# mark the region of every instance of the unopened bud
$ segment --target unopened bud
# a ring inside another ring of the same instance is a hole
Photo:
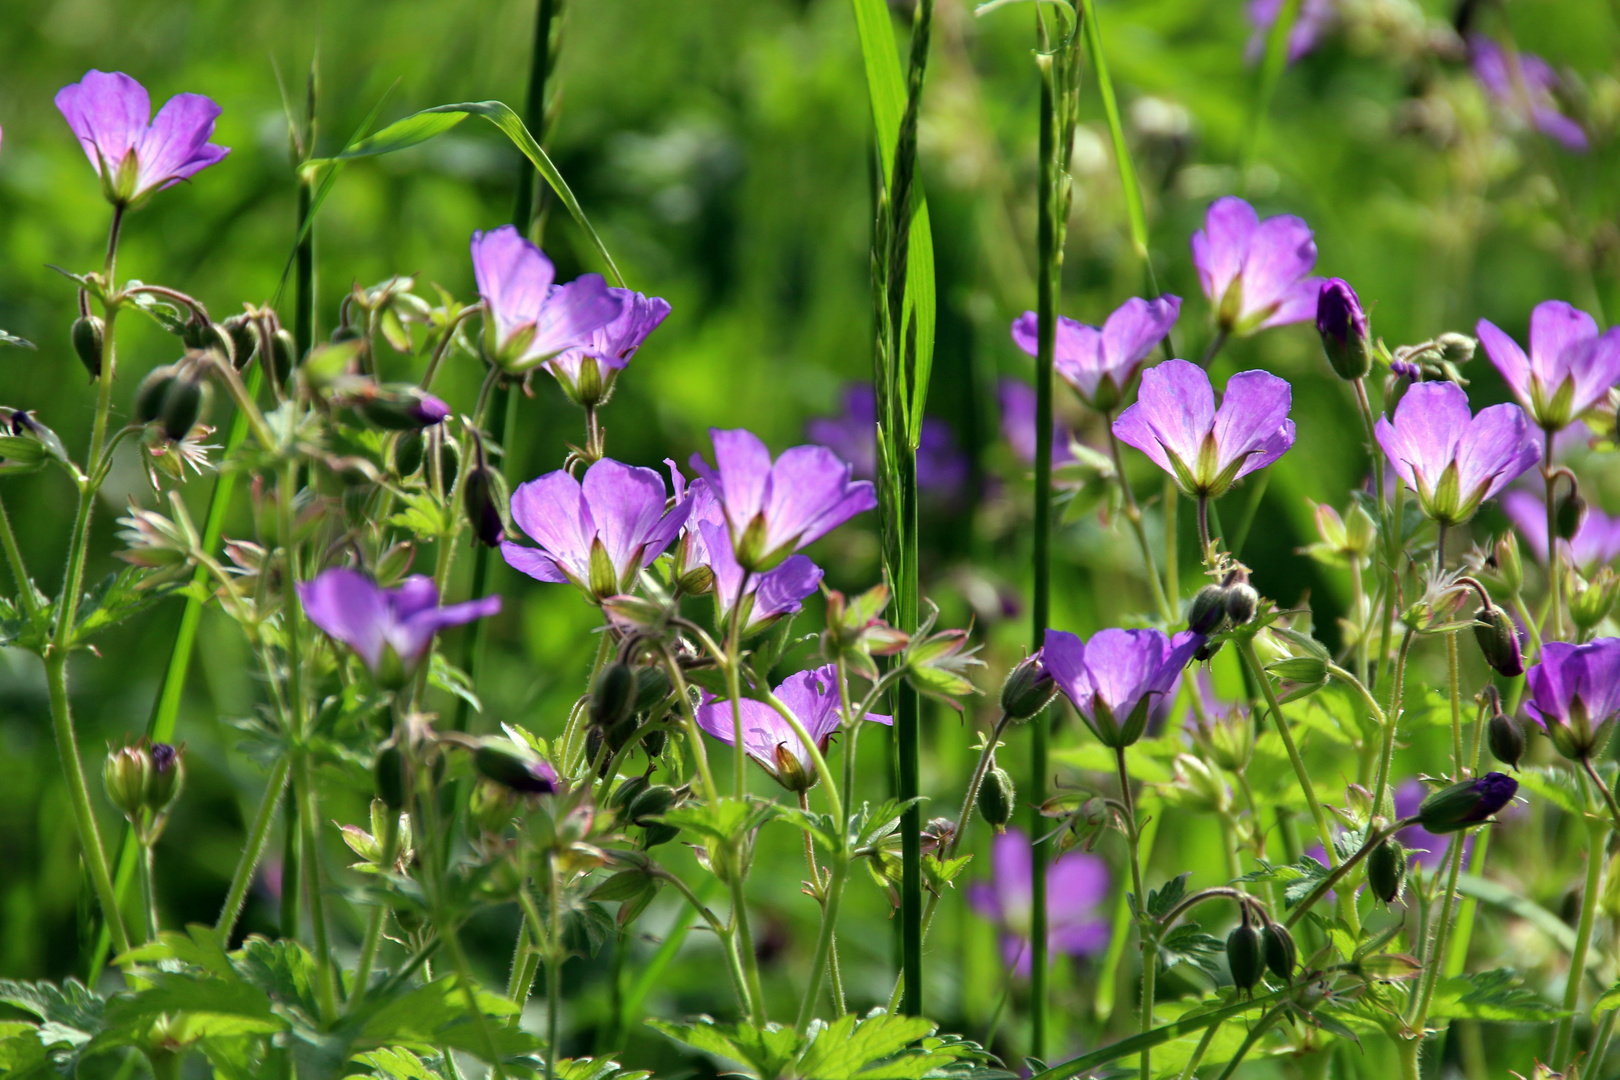
[[[1418,813],[1422,827],[1429,832],[1439,835],[1455,832],[1486,821],[1509,803],[1517,792],[1518,782],[1504,773],[1490,772],[1481,777],[1453,784],[1429,795],[1420,805]]]
[[[449,408],[442,400],[411,385],[383,385],[366,394],[356,405],[357,410],[369,423],[386,430],[404,431],[428,427],[442,422],[449,414]]]
[[[796,793],[808,791],[816,783],[817,777],[813,771],[806,769],[804,764],[786,743],[778,743],[774,752],[775,769],[773,774],[776,780],[786,789]]]
[[[480,464],[471,469],[466,476],[463,488],[464,507],[469,521],[478,540],[489,547],[500,547],[504,534],[504,521],[500,505],[494,473],[487,465]]]
[[[558,779],[555,769],[548,762],[519,751],[509,740],[491,740],[480,745],[474,755],[474,766],[481,775],[518,793],[532,795],[549,794],[556,790]]]
[[[245,368],[257,349],[258,337],[254,321],[249,315],[241,314],[228,317],[220,326],[231,343],[233,364],[239,370]]]
[[[649,758],[657,759],[663,752],[668,740],[668,733],[665,729],[655,727],[644,735],[641,742],[642,749]]]
[[[404,756],[397,744],[391,742],[379,749],[374,766],[375,795],[391,810],[397,812],[404,807],[406,793]]]
[[[1516,769],[1527,748],[1527,737],[1524,729],[1518,721],[1498,710],[1490,719],[1487,728],[1487,742],[1493,757],[1505,766]]]
[[[1038,654],[1025,659],[1012,669],[1002,687],[1000,701],[1002,711],[1011,719],[1021,721],[1030,719],[1042,712],[1057,694],[1057,685]]]
[[[1285,983],[1291,983],[1297,963],[1297,946],[1289,930],[1283,924],[1267,922],[1261,933],[1263,949],[1266,966],[1277,979]]]
[[[485,835],[496,835],[503,831],[515,815],[518,804],[517,794],[511,788],[487,779],[480,779],[474,786],[469,799],[468,809],[470,818]]]
[[[424,459],[424,439],[420,428],[413,428],[399,433],[393,441],[393,465],[395,474],[402,479],[416,473],[421,466]]]
[[[142,425],[160,423],[167,439],[178,441],[188,434],[199,418],[203,399],[203,386],[194,368],[186,364],[162,365],[149,372],[137,389],[134,406],[136,421]]]
[[[1225,587],[1225,609],[1228,617],[1234,625],[1243,625],[1249,622],[1254,616],[1258,607],[1259,596],[1256,590],[1246,581],[1237,581]]]
[[[1441,351],[1441,358],[1444,362],[1456,365],[1465,364],[1473,358],[1477,345],[1476,339],[1463,333],[1447,332],[1438,336],[1435,340]]]
[[[144,747],[137,745],[127,745],[109,753],[104,766],[103,778],[109,800],[127,818],[134,820],[138,819],[146,803],[148,790],[151,780],[152,762]]]
[[[674,789],[666,785],[650,785],[636,795],[628,807],[628,817],[633,824],[644,826],[657,823],[655,819],[660,817],[674,806],[677,800],[677,795]]]
[[[635,696],[634,707],[636,712],[647,712],[659,705],[669,696],[672,686],[668,675],[662,667],[654,666],[642,666],[634,669],[635,675]]]
[[[983,818],[998,834],[1003,833],[1012,816],[1015,803],[1015,785],[1010,775],[999,766],[988,771],[982,781],[978,795],[977,804]]]
[[[1501,607],[1492,607],[1477,613],[1473,628],[1474,634],[1484,657],[1493,670],[1504,677],[1513,678],[1524,674],[1524,663],[1517,628],[1508,613]]]
[[[1248,912],[1245,907],[1242,922],[1227,935],[1226,952],[1229,968],[1234,985],[1243,990],[1248,991],[1259,981],[1265,964],[1261,934],[1250,922]]]
[[[1523,571],[1518,542],[1515,534],[1509,531],[1497,541],[1492,552],[1492,558],[1498,578],[1510,594],[1516,594],[1521,590],[1523,582]]]
[[[592,689],[589,701],[589,715],[591,725],[610,730],[634,717],[637,692],[637,679],[635,671],[627,665],[613,662],[604,667]]]
[[[673,840],[678,836],[680,831],[679,827],[661,822],[652,822],[643,827],[643,846],[650,849]]]
[[[1218,631],[1227,617],[1227,590],[1217,585],[1208,585],[1199,590],[1190,603],[1188,610],[1188,630],[1206,637]]]
[[[105,327],[102,319],[93,315],[86,315],[77,319],[72,325],[70,334],[73,348],[93,380],[98,379],[102,371]]]
[[[291,373],[298,358],[297,343],[292,333],[283,328],[279,328],[272,335],[270,348],[267,355],[269,362],[269,375],[279,385],[284,384]]]
[[[184,755],[184,745],[178,747],[165,743],[154,743],[150,749],[151,771],[145,806],[155,815],[165,813],[178,797],[183,789],[185,776]]]
[[[1316,315],[1316,324],[1326,356],[1334,370],[1341,378],[1350,381],[1362,378],[1371,368],[1372,351],[1366,314],[1353,288],[1342,279],[1334,278],[1323,282],[1319,294]]]
[[[1587,516],[1588,510],[1586,502],[1573,488],[1555,502],[1554,526],[1557,539],[1570,540],[1576,533]]]
[[[1395,840],[1384,840],[1367,855],[1367,877],[1369,885],[1377,898],[1386,904],[1393,904],[1402,895],[1407,865],[1407,855],[1402,845]]]

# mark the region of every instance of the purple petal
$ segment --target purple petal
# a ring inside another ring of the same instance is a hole
[[[760,622],[787,614],[796,614],[802,609],[802,601],[817,590],[824,576],[823,571],[804,555],[795,553],[774,569],[758,577],[754,590],[755,600],[749,623]]]
[[[501,543],[502,556],[509,566],[537,580],[548,583],[568,583],[569,579],[553,558],[538,550],[506,540]]]
[[[1268,325],[1274,325],[1275,312],[1316,265],[1317,251],[1312,231],[1302,218],[1291,215],[1280,215],[1265,220],[1254,230],[1242,268],[1244,317],[1265,312]],[[1309,314],[1293,321],[1314,316],[1319,284],[1310,290]]]
[[[643,547],[663,516],[666,502],[664,479],[654,469],[634,467],[603,457],[587,469],[582,485],[584,500],[590,510],[590,517],[613,565],[616,577],[622,579],[627,571],[644,565]]]
[[[716,464],[715,475],[710,481],[733,530],[739,535],[763,509],[771,478],[772,464],[770,452],[761,439],[746,429],[723,430],[711,429],[710,433],[715,453]]]
[[[338,567],[325,570],[312,581],[298,584],[298,594],[306,617],[331,637],[351,647],[373,671],[381,664],[389,613],[386,595],[370,578],[356,570]]]
[[[432,638],[443,629],[497,614],[501,609],[501,598],[498,594],[445,607],[424,610],[390,627],[388,638],[396,653],[408,667],[413,667],[423,659],[431,645]]]
[[[121,72],[107,73],[91,69],[79,82],[62,88],[55,97],[55,103],[79,141],[92,165],[100,172],[104,163],[114,171],[144,133],[151,118],[150,100],[146,91],[136,80]]]
[[[619,317],[626,302],[608,288],[601,275],[592,273],[561,286],[553,287],[535,318],[535,333],[524,359],[548,358],[567,349],[588,344],[595,332]]]
[[[511,515],[515,524],[580,580],[588,580],[590,546],[597,533],[597,526],[582,491],[580,483],[564,470],[557,470],[520,485],[511,496]]]
[[[203,95],[182,93],[167,101],[135,145],[139,168],[136,195],[189,178],[202,169],[223,159],[230,152],[225,148],[208,143],[222,109],[215,102]]]
[[[477,287],[496,323],[498,340],[503,345],[517,331],[536,322],[556,277],[553,265],[540,249],[525,238],[514,225],[505,225],[489,232],[473,232],[471,242],[471,255]]]
[[[1197,460],[1203,439],[1211,430],[1215,420],[1214,394],[1207,375],[1200,366],[1173,358],[1144,372],[1137,402],[1123,412],[1112,428],[1120,439],[1145,453],[1167,471],[1173,471],[1168,454],[1173,453],[1190,468]]]
[[[1416,491],[1420,480],[1432,490],[1443,472],[1456,456],[1458,443],[1469,428],[1471,419],[1466,393],[1452,382],[1428,382],[1412,385],[1397,407],[1392,425],[1381,417],[1377,426],[1378,439],[1398,474]]]
[[[1291,407],[1291,387],[1287,381],[1265,371],[1253,370],[1234,374],[1228,382],[1223,401],[1214,421],[1214,431],[1221,471],[1236,460],[1245,459],[1236,476],[1241,477],[1275,460],[1293,443],[1293,428],[1287,417]]]
[[[1479,411],[1458,444],[1456,453],[1459,473],[1459,487],[1466,501],[1479,491],[1478,499],[1489,499],[1541,459],[1540,451],[1530,432],[1528,421],[1520,405],[1508,403],[1491,406]]]
[[[1529,491],[1515,490],[1504,495],[1500,503],[1501,508],[1512,524],[1515,532],[1531,549],[1538,561],[1545,563],[1548,557],[1547,530],[1544,500]]]
[[[1111,314],[1102,327],[1102,351],[1109,369],[1117,371],[1139,364],[1147,358],[1174,326],[1179,316],[1182,300],[1176,296],[1167,294],[1151,300],[1130,298]]]
[[[1152,690],[1169,651],[1169,642],[1163,633],[1155,629],[1125,630],[1109,628],[1094,634],[1085,647],[1085,662],[1098,697],[1114,714],[1121,726],[1146,694]]]
[[[1252,238],[1259,227],[1258,217],[1250,204],[1234,196],[1225,196],[1213,202],[1206,214],[1205,228],[1194,233],[1191,242],[1194,260],[1205,295],[1217,307],[1228,287],[1243,269]]]
[[[1321,286],[1324,280],[1319,277],[1305,277],[1288,289],[1272,314],[1259,325],[1258,330],[1310,321],[1315,317]]]
[[[1075,634],[1063,631],[1049,630],[1045,634],[1042,652],[1043,662],[1059,688],[1076,708],[1089,716],[1094,692],[1090,673],[1087,667],[1085,643]]]
[[[1047,885],[1049,918],[1054,926],[1079,924],[1108,896],[1110,877],[1106,862],[1098,856],[1081,852],[1071,852],[1056,859],[1048,868]]]
[[[437,607],[439,600],[438,590],[432,578],[425,575],[411,575],[398,588],[385,593],[393,616],[397,619],[408,619],[422,611]]]
[[[1011,323],[1011,336],[1016,346],[1030,356],[1035,357],[1038,353],[1038,314],[1034,311],[1026,311]]]
[[[1515,397],[1523,404],[1528,405],[1531,400],[1530,376],[1532,369],[1531,360],[1511,337],[1488,320],[1480,319],[1476,325],[1476,334],[1487,355],[1507,383]]]

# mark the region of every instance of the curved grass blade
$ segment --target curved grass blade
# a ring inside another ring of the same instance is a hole
[[[1287,65],[1287,43],[1302,7],[1303,0],[1285,0],[1267,36],[1265,53],[1261,66],[1256,94],[1240,157],[1240,168],[1246,168],[1251,162],[1276,87]]]
[[[1096,71],[1101,99],[1116,159],[1133,245],[1139,257],[1145,261],[1151,282],[1154,276],[1148,250],[1148,231],[1139,180],[1125,137],[1113,85],[1102,44],[1095,0],[1080,0],[1083,43],[1089,60]]]

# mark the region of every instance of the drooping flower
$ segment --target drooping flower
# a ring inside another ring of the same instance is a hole
[[[1398,476],[1417,495],[1423,512],[1437,522],[1451,526],[1469,520],[1484,500],[1490,499],[1541,458],[1523,409],[1513,403],[1490,406],[1471,416],[1465,391],[1451,382],[1424,382],[1411,387],[1397,406],[1393,422],[1380,416],[1375,427],[1377,439]]]
[[[1131,745],[1141,737],[1154,714],[1170,709],[1183,670],[1205,638],[1186,630],[1171,638],[1156,629],[1106,629],[1095,634],[1088,642],[1069,632],[1048,630],[1042,655],[1047,668],[1087,725],[1104,745],[1117,748]]]
[[[1295,443],[1295,424],[1287,417],[1291,407],[1291,387],[1284,379],[1256,369],[1232,375],[1218,410],[1208,374],[1199,366],[1177,358],[1145,371],[1137,402],[1125,410],[1114,423],[1113,431],[1120,440],[1142,451],[1173,476],[1182,490],[1191,495],[1215,498],[1225,493],[1237,480],[1276,461]]]
[[[1104,413],[1112,413],[1126,396],[1149,355],[1167,335],[1179,316],[1181,298],[1169,294],[1152,300],[1132,298],[1115,310],[1100,329],[1061,316],[1057,319],[1053,369],[1072,386],[1086,404]],[[1011,332],[1015,344],[1032,357],[1038,354],[1038,315],[1029,310],[1013,322]]]
[[[1532,420],[1542,429],[1557,432],[1606,397],[1610,388],[1620,381],[1620,327],[1601,334],[1593,317],[1560,300],[1539,303],[1531,313],[1528,356],[1511,337],[1487,320],[1479,320],[1476,330],[1482,346]]]
[[[729,625],[733,606],[742,602],[742,629],[745,636],[767,628],[783,617],[800,612],[803,600],[818,589],[824,574],[806,555],[795,554],[765,573],[745,574],[734,556],[724,514],[705,480],[699,479],[688,485],[670,462],[677,498],[691,504],[679,543],[676,574],[683,577],[697,567],[708,567],[717,601],[717,623],[723,626]]]
[[[1260,221],[1250,203],[1231,195],[1215,200],[1207,212],[1205,226],[1191,237],[1192,256],[1205,294],[1214,309],[1218,326],[1227,333],[1246,335],[1266,328],[1309,320],[1315,315],[1321,279],[1309,276],[1318,255],[1311,228],[1299,216],[1281,215]]]
[[[1511,56],[1497,43],[1484,35],[1474,34],[1468,40],[1474,74],[1490,98],[1572,152],[1585,153],[1589,147],[1588,137],[1579,123],[1563,112],[1557,97],[1563,81],[1545,60],[1533,54],[1518,51]]]
[[[1292,64],[1314,49],[1338,17],[1335,0],[1304,0],[1289,31],[1287,47],[1287,62]],[[1246,48],[1246,60],[1252,64],[1263,56],[1269,34],[1284,6],[1284,0],[1249,0],[1245,10],[1252,29]]]
[[[1585,576],[1589,577],[1599,568],[1610,564],[1620,557],[1620,517],[1613,517],[1588,504],[1572,537],[1558,540],[1567,564],[1575,566]],[[1501,506],[1517,532],[1541,562],[1546,563],[1548,556],[1546,511],[1543,497],[1528,491],[1514,490],[1502,495]]]
[[[1525,673],[1530,696],[1526,709],[1553,741],[1560,753],[1576,761],[1602,751],[1620,709],[1620,639],[1604,638],[1582,645],[1546,641],[1538,662]]]
[[[769,703],[745,698],[739,702],[744,752],[782,785],[792,791],[807,791],[817,780],[810,755],[799,735]],[[841,703],[836,668],[829,664],[816,669],[797,673],[775,688],[775,695],[804,728],[822,752],[842,723]],[[730,701],[716,698],[701,706],[695,714],[700,727],[725,745],[735,745],[735,720]],[[890,716],[867,713],[864,719],[886,725],[893,724]]]
[[[1036,430],[1035,419],[1037,400],[1035,388],[1016,378],[1005,377],[998,382],[998,401],[1002,436],[1019,459],[1027,464],[1033,464],[1036,457]],[[1072,435],[1068,428],[1054,418],[1052,444],[1052,464],[1056,466],[1073,460],[1073,452],[1069,446]]]
[[[147,90],[125,73],[91,70],[77,83],[61,88],[54,101],[100,176],[105,197],[116,206],[128,206],[161,189],[187,179],[228,155],[229,149],[209,142],[222,109],[203,94],[183,93],[172,97],[153,118]]]
[[[841,399],[843,412],[835,416],[814,418],[806,425],[806,435],[813,443],[827,447],[851,466],[853,477],[860,479],[875,479],[877,474],[876,428],[877,416],[875,393],[869,383],[853,383],[847,387]],[[959,494],[967,477],[968,463],[958,448],[950,426],[938,417],[924,416],[916,456],[918,489],[943,499],[949,499]]]
[[[607,293],[621,302],[622,307],[617,317],[592,331],[584,344],[561,353],[544,363],[571,399],[582,405],[598,405],[608,401],[619,371],[623,370],[644,341],[667,317],[672,307],[667,301],[622,288],[608,288]]]
[[[1108,896],[1110,878],[1106,863],[1098,856],[1083,852],[1070,852],[1049,863],[1046,876],[1048,935],[1048,957],[1059,953],[1075,956],[1096,955],[1106,950],[1111,934],[1109,923],[1096,909]],[[992,839],[990,880],[970,883],[966,896],[974,911],[1001,927],[1002,960],[1023,978],[1033,970],[1030,945],[1033,868],[1033,848],[1026,834],[1017,829],[1010,829]]]
[[[299,597],[307,618],[331,637],[351,647],[380,681],[390,686],[400,686],[427,655],[434,636],[442,629],[496,614],[501,610],[501,597],[495,595],[440,608],[438,590],[429,576],[409,576],[398,589],[384,589],[358,570],[336,567],[324,571],[313,580],[296,584]]]
[[[692,507],[683,501],[666,511],[667,490],[663,479],[655,470],[630,466],[603,457],[588,468],[582,483],[565,470],[554,471],[519,486],[511,497],[512,521],[539,545],[538,549],[503,540],[501,552],[508,565],[538,580],[552,583],[571,582],[596,600],[629,591],[637,573],[664,552],[674,540]]]
[[[1320,288],[1316,313],[1316,326],[1329,362],[1337,374],[1343,379],[1354,380],[1365,376],[1371,368],[1372,351],[1367,316],[1354,289],[1344,279],[1332,278],[1323,282]]]
[[[594,333],[620,317],[625,301],[608,288],[600,274],[588,273],[565,285],[555,285],[555,267],[539,248],[527,240],[515,226],[505,225],[488,232],[473,232],[470,247],[477,287],[486,307],[486,349],[494,362],[511,375],[522,373],[568,349],[591,345]]]
[[[877,506],[875,491],[870,482],[853,480],[851,467],[824,446],[800,446],[787,449],[773,462],[769,450],[759,438],[745,429],[711,429],[716,465],[711,470],[699,454],[692,455],[691,466],[705,478],[724,513],[737,563],[750,573],[773,569],[799,548],[808,545],[856,515]]]

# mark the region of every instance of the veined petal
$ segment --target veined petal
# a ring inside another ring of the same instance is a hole
[[[352,648],[373,671],[381,664],[386,631],[390,618],[387,601],[382,589],[363,573],[349,568],[338,567],[324,571],[312,581],[298,584],[298,595],[306,616],[328,635]]]
[[[1291,408],[1291,388],[1289,382],[1267,372],[1252,370],[1235,374],[1229,379],[1223,401],[1214,419],[1213,428],[1219,455],[1219,468],[1221,472],[1239,458],[1252,457],[1262,449],[1274,451],[1272,461],[1292,444],[1291,424],[1284,445],[1276,448]],[[1245,460],[1240,476],[1261,466]]]
[[[1173,327],[1179,316],[1182,300],[1177,296],[1166,294],[1152,300],[1133,297],[1116,309],[1105,322],[1101,332],[1101,368],[1116,375],[1116,382],[1123,386],[1135,367],[1145,361]]]
[[[716,466],[710,482],[734,533],[740,534],[764,507],[772,470],[771,454],[761,439],[746,429],[721,430],[712,428],[710,432],[715,452]]]
[[[1243,288],[1243,319],[1266,313],[1268,318],[1291,294],[1314,267],[1318,253],[1312,231],[1303,219],[1293,215],[1279,215],[1261,222],[1252,234],[1242,268]],[[1310,291],[1309,316],[1314,316],[1319,284]]]
[[[1275,309],[1256,329],[1264,329],[1314,320],[1324,278],[1304,277],[1284,292]]]
[[[1163,450],[1173,453],[1189,466],[1197,460],[1204,437],[1212,430],[1215,420],[1214,394],[1207,375],[1200,367],[1184,360],[1171,359],[1144,372],[1136,403],[1123,414],[1115,425],[1115,433],[1123,440],[1146,453],[1167,470],[1171,468]],[[1164,449],[1155,454],[1154,443],[1162,444]]]
[[[1252,206],[1236,196],[1225,196],[1212,203],[1206,214],[1205,228],[1195,232],[1191,242],[1195,265],[1206,295],[1212,304],[1218,305],[1231,282],[1242,272],[1252,239],[1259,226],[1259,220]]]
[[[621,578],[642,553],[642,549],[659,524],[665,510],[666,490],[663,478],[654,469],[633,467],[608,458],[602,458],[587,468],[581,488],[592,521],[613,565],[616,577]]]
[[[1391,429],[1393,446],[1380,433],[1379,440],[1393,462],[1407,464],[1405,471],[1397,463],[1397,470],[1406,480],[1408,472],[1415,474],[1408,484],[1416,490],[1419,486],[1418,479],[1432,489],[1448,465],[1455,459],[1459,442],[1468,430],[1471,420],[1466,393],[1452,382],[1426,382],[1411,386],[1397,407]]]
[[[139,167],[136,197],[154,188],[166,186],[190,177],[203,168],[224,158],[229,149],[208,143],[222,108],[206,96],[184,92],[175,96],[163,105],[147,130],[143,132],[135,147]]]
[[[91,69],[79,82],[62,88],[55,97],[55,103],[79,141],[92,165],[100,172],[104,160],[108,168],[116,170],[128,151],[134,148],[147,127],[151,117],[150,100],[146,90],[135,79],[121,72],[109,73]]]
[[[1539,461],[1540,452],[1532,436],[1523,410],[1517,404],[1500,404],[1482,409],[1473,419],[1468,429],[1459,441],[1456,453],[1459,475],[1459,486],[1465,500],[1476,498],[1481,501],[1492,497],[1510,482]]]
[[[477,287],[496,323],[498,339],[503,345],[513,333],[534,323],[547,299],[555,278],[553,265],[540,249],[525,238],[514,225],[505,225],[488,232],[473,232],[471,242],[471,255]]]
[[[508,540],[501,543],[502,556],[509,566],[537,580],[548,583],[568,583],[569,579],[553,558],[541,550],[524,546]],[[583,582],[588,578],[588,572],[578,579]]]
[[[1488,320],[1480,319],[1476,325],[1476,334],[1488,357],[1503,377],[1515,397],[1527,407],[1532,400],[1530,378],[1533,369],[1531,360],[1511,337]]]
[[[550,290],[535,318],[535,334],[524,354],[527,360],[548,358],[566,349],[586,345],[595,332],[619,317],[625,305],[624,299],[610,291],[601,275],[592,273]]]
[[[1551,300],[1539,304],[1533,309],[1530,320],[1529,349],[1532,371],[1541,377],[1550,395],[1567,376],[1575,376],[1578,380],[1590,363],[1591,354],[1599,335],[1597,324],[1591,316],[1563,301]]]
[[[556,470],[519,486],[511,496],[511,514],[513,522],[526,534],[538,542],[553,559],[567,566],[569,572],[581,580],[589,578],[589,554],[592,541],[597,536],[597,526],[582,491],[580,483],[564,470]]]

